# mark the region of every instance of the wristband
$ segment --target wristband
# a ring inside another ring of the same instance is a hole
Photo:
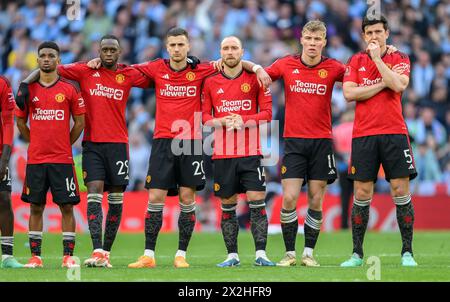
[[[254,65],[252,68],[253,73],[257,73],[255,72],[260,68],[262,68],[262,66],[260,65]]]

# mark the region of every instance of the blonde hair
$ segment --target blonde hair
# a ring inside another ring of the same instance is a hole
[[[324,38],[326,38],[326,34],[327,30],[324,22],[323,22],[319,20],[314,20],[306,23],[302,30],[302,36],[306,31],[315,32],[323,32]]]

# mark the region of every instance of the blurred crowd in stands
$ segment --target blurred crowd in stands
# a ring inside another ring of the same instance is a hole
[[[37,67],[37,45],[44,40],[53,40],[60,45],[62,64],[88,60],[97,56],[100,36],[111,33],[120,38],[123,49],[122,62],[132,64],[167,56],[163,39],[167,30],[175,26],[185,28],[190,33],[191,53],[204,61],[218,59],[220,42],[224,36],[235,35],[242,39],[246,58],[266,67],[281,56],[300,51],[299,39],[302,27],[308,20],[319,19],[326,23],[328,43],[324,55],[346,62],[352,54],[365,48],[361,35],[361,21],[367,9],[366,0],[246,0],[188,0],[184,1],[136,0],[85,0],[75,1],[53,0],[26,0],[22,1],[0,1],[0,73],[9,78],[15,92],[22,78]],[[411,61],[410,85],[403,95],[404,114],[409,130],[419,177],[412,183],[412,192],[419,194],[434,194],[441,191],[450,194],[450,104],[449,100],[450,60],[450,0],[387,0],[381,2],[381,9],[388,19],[390,27],[390,43],[409,56]],[[155,100],[153,90],[133,89],[128,105],[127,113],[130,141],[130,173],[131,183],[128,190],[142,190],[147,170],[154,125]],[[340,177],[345,176],[350,149],[354,104],[345,102],[341,86],[336,85],[332,101],[333,123]],[[16,133],[11,166],[14,192],[21,192],[26,160],[26,145]],[[283,127],[284,100],[282,83],[278,82],[272,85],[273,101],[273,118],[280,121],[280,141]],[[275,166],[267,169],[268,190],[276,194],[281,193],[279,167]],[[388,192],[389,188],[380,169],[380,177],[375,188],[379,192]],[[74,145],[75,160],[80,174],[81,141]],[[328,188],[330,193],[338,195],[347,184],[337,182]],[[72,2],[80,2],[80,11],[75,11]]]

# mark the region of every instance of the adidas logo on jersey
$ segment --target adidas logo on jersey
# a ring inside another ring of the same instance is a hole
[[[296,69],[291,73],[294,74],[299,74],[299,70],[297,69]]]
[[[93,77],[100,77],[100,76],[99,72],[97,72],[93,74]]]
[[[38,102],[39,100],[40,99],[36,96],[32,99],[32,103]]]
[[[167,79],[169,79],[169,75],[168,74],[164,74],[166,75],[162,76],[162,78]]]
[[[329,175],[336,174],[336,172],[334,170],[330,170],[329,174],[328,172]]]
[[[68,196],[71,197],[75,197],[76,196],[75,192],[73,192]]]
[[[365,72],[366,70],[364,66],[362,66],[362,67],[358,69],[358,71]]]
[[[223,94],[224,92],[222,88],[219,88],[218,92],[217,90],[217,94]]]
[[[410,170],[414,169],[414,165],[412,164],[411,164],[408,169],[412,169]]]

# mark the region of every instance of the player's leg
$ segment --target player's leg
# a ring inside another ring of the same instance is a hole
[[[129,182],[129,168],[128,144],[105,144],[107,150],[105,150],[105,160],[107,164],[106,168],[105,191],[108,191],[108,211],[106,219],[103,248],[108,258],[121,222],[123,207],[123,194]]]
[[[110,186],[108,194],[108,210],[105,224],[105,228],[103,244],[103,250],[107,258],[109,259],[111,249],[117,234],[121,221],[123,209],[123,186]]]
[[[280,217],[281,226],[286,253],[284,257],[276,264],[279,266],[296,266],[296,253],[295,248],[298,229],[297,202],[307,171],[307,160],[305,156],[306,153],[304,141],[303,139],[285,139],[285,154],[283,158],[283,163],[281,169],[283,196]]]
[[[157,238],[163,222],[163,210],[166,197],[170,189],[176,188],[174,157],[170,149],[171,139],[154,139],[152,145],[152,151],[149,160],[149,167],[146,179],[145,188],[149,190],[148,206],[145,216],[145,246],[144,255],[140,257],[137,261],[128,265],[129,268],[151,268],[156,266],[155,257],[155,249]]]
[[[313,255],[313,251],[317,242],[320,233],[320,229],[322,224],[322,206],[324,197],[326,192],[327,182],[326,180],[308,180],[308,207],[307,214],[305,220],[304,226],[305,244],[304,250],[302,256],[302,265],[315,267],[316,266],[320,266],[318,262],[314,259]]]
[[[396,205],[396,214],[402,240],[402,249],[401,253],[402,257],[402,266],[418,266],[413,257],[412,244],[413,237],[414,213],[413,204],[411,198],[411,194],[409,188],[409,177],[404,178],[390,179],[391,189],[391,195]]]
[[[350,259],[341,264],[342,267],[350,267],[361,266],[363,262],[363,242],[369,219],[370,205],[374,190],[374,182],[377,178],[377,174],[380,166],[380,159],[378,149],[378,136],[369,136],[367,137],[361,137],[352,139],[352,147],[351,162],[349,166],[349,178],[354,181],[354,197],[351,214],[353,249],[353,253]]]
[[[237,242],[239,231],[239,225],[236,214],[237,200],[237,194],[233,194],[230,198],[221,198],[221,207],[222,211],[221,222],[221,226],[222,234],[227,251],[227,258],[222,262],[216,265],[219,267],[230,267],[239,266],[240,262],[238,252],[238,242]]]
[[[239,232],[239,225],[236,213],[237,203],[237,193],[239,193],[239,180],[237,176],[237,159],[216,159],[213,161],[214,167],[214,195],[221,199],[221,207],[222,211],[221,220],[221,230],[227,252],[227,258],[222,262],[216,265],[219,267],[230,267],[239,266],[240,262],[238,252],[238,245],[237,240]]]
[[[313,257],[313,250],[317,242],[322,222],[322,206],[327,186],[335,181],[337,177],[337,170],[335,164],[333,149],[333,143],[331,139],[311,139],[304,142],[309,148],[307,156],[308,160],[308,169],[307,173],[308,185],[308,208],[304,225],[305,244],[302,256],[302,265],[315,267],[320,265]]]
[[[351,215],[352,229],[353,253],[351,258],[340,265],[344,267],[348,267],[361,266],[363,262],[362,260],[364,255],[363,250],[363,243],[369,219],[370,205],[374,190],[374,181],[354,181],[354,197]]]
[[[402,240],[402,249],[401,253],[403,266],[418,266],[413,257],[412,245],[413,235],[414,213],[413,204],[411,200],[410,186],[409,181],[417,176],[413,156],[407,135],[385,135],[380,138],[382,146],[382,162],[384,170],[386,174],[386,179],[390,181],[391,195],[396,206],[397,221],[399,226]]]
[[[59,206],[62,216],[61,225],[62,223],[63,247],[63,254],[62,267],[79,267],[72,258],[75,245],[75,232],[76,224],[73,210],[73,206],[78,204],[80,201],[79,189],[74,166],[71,164],[48,164],[48,178],[53,199],[54,202]]]
[[[149,189],[149,193],[148,206],[145,217],[145,246],[144,255],[139,257],[137,261],[132,263],[127,266],[130,268],[151,268],[156,266],[155,255],[155,248],[159,232],[162,226],[163,218],[163,211],[166,195],[167,197],[168,190],[165,190],[153,188]]]
[[[62,216],[62,224],[63,246],[63,258],[62,267],[72,268],[73,267],[80,267],[76,263],[72,257],[73,255],[75,244],[75,237],[76,235],[75,230],[76,226],[75,219],[73,211],[73,204],[60,204],[59,206]]]
[[[0,234],[1,232],[0,241],[2,253],[2,260],[0,264],[0,267],[5,268],[19,268],[24,266],[14,258],[13,254],[14,238],[13,234],[14,230],[14,214],[12,209],[11,198],[11,186],[9,173],[9,169],[7,167],[7,173],[4,178],[0,183]]]
[[[189,265],[186,261],[186,256],[185,254],[196,223],[195,204],[195,192],[203,189],[205,185],[205,175],[203,165],[202,140],[182,140],[182,147],[189,146],[190,151],[187,155],[184,151],[181,155],[175,157],[175,170],[176,182],[179,188],[179,197],[181,210],[178,221],[179,235],[179,243],[178,250],[175,256],[174,266],[180,268],[189,267]]]
[[[190,266],[186,261],[186,252],[195,226],[196,220],[195,207],[195,187],[180,187],[179,192],[180,212],[178,220],[179,240],[178,249],[175,256],[174,266],[178,268],[186,268]]]
[[[49,186],[47,175],[47,164],[40,164],[38,165],[27,165],[24,187],[21,198],[25,202],[30,203],[29,232],[28,231],[29,239],[29,244],[32,257],[29,260],[24,266],[30,268],[43,267],[43,263],[41,257],[41,251],[43,228],[43,213],[45,208],[46,196]]]
[[[237,158],[238,168],[237,170],[239,178],[240,192],[245,192],[250,210],[250,217],[251,231],[254,241],[256,254],[254,264],[258,266],[275,266],[275,263],[269,260],[266,254],[266,250],[268,229],[268,220],[265,207],[266,207],[265,200],[266,183],[264,167],[261,166],[261,156],[250,156],[250,157]]]
[[[102,145],[90,142],[83,142],[83,157],[82,161],[84,182],[87,187],[87,217],[89,230],[93,247],[93,251],[91,257],[85,260],[84,264],[89,267],[95,266],[95,263],[103,261],[104,256],[102,240],[102,233],[103,213],[102,206],[104,183],[106,172],[103,162]]]

